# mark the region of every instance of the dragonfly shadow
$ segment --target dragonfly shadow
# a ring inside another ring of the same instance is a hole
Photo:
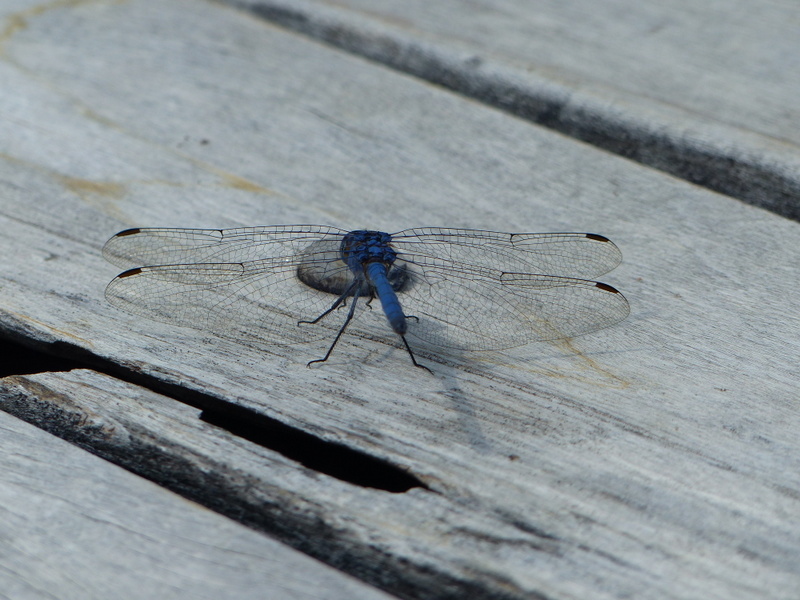
[[[493,454],[495,444],[485,435],[482,421],[475,408],[477,399],[469,395],[457,384],[450,386],[444,396],[451,400],[451,407],[458,416],[459,430],[467,437],[466,441],[473,450],[480,454]]]

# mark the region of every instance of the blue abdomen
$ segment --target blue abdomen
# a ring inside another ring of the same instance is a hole
[[[407,329],[406,318],[394,289],[388,279],[386,265],[379,262],[374,262],[367,264],[366,270],[367,278],[374,288],[376,293],[380,299],[383,310],[393,330],[400,335],[405,335]]]

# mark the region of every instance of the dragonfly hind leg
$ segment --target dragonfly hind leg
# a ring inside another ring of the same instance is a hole
[[[410,357],[414,366],[425,370],[433,376],[433,371],[429,368],[423,365],[419,364],[416,360],[414,355],[405,337],[406,336],[400,336]]]

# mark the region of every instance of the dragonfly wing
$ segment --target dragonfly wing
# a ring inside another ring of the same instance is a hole
[[[337,298],[331,293],[308,286],[297,277],[298,269],[314,266],[314,254],[289,258],[268,259],[243,263],[206,263],[183,265],[163,265],[135,268],[121,274],[107,286],[106,297],[111,304],[129,313],[175,325],[207,330],[228,338],[253,342],[271,341],[288,344],[335,336],[337,328],[335,320],[326,320],[314,326],[306,325],[298,326],[299,320],[312,320],[329,308]],[[349,271],[340,260],[338,271],[330,262],[324,265],[329,277],[347,280]]]
[[[409,333],[432,345],[459,349],[496,350],[514,347],[537,341],[566,338],[584,334],[612,325],[624,319],[629,313],[628,301],[616,289],[601,283],[581,279],[523,273],[505,273],[490,269],[474,269],[466,271],[449,265],[429,266],[423,269],[416,265],[409,265],[410,283],[398,293],[406,313],[418,317],[419,321],[409,319]]]
[[[602,235],[587,233],[508,233],[463,229],[431,228],[419,228],[405,230],[392,235],[392,245],[404,259],[415,262],[434,262],[442,260],[458,265],[489,268],[507,272],[523,272],[566,276],[578,278],[594,278],[610,271],[620,264],[622,257],[620,250],[609,240]]]
[[[313,225],[288,225],[227,229],[222,230],[204,229],[142,228],[125,230],[112,237],[103,248],[103,255],[109,262],[123,268],[157,265],[207,263],[233,263],[272,258],[291,258],[304,253],[311,244],[325,239],[335,244],[348,232],[332,227]]]
[[[108,241],[103,253],[112,264],[132,268],[111,281],[105,293],[110,303],[130,313],[177,325],[209,330],[225,337],[252,342],[272,341],[285,344],[335,336],[341,321],[332,314],[315,325],[297,326],[298,321],[316,319],[347,290],[369,292],[353,285],[354,275],[340,259],[340,245],[347,231],[313,224],[219,230],[183,229],[134,229],[121,232]],[[503,349],[535,341],[575,336],[605,327],[624,319],[628,312],[627,300],[612,287],[583,279],[613,269],[622,260],[618,249],[604,237],[591,234],[508,234],[473,230],[425,228],[408,230],[393,235],[392,245],[399,257],[389,275],[406,312],[421,319],[409,321],[409,333],[433,345],[467,349]],[[352,324],[354,331],[377,332],[378,311],[362,311],[373,315]]]

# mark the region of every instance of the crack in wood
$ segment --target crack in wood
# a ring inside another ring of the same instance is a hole
[[[204,410],[199,417],[204,421],[222,428],[235,435],[272,450],[310,469],[358,486],[378,489],[394,493],[402,493],[417,487],[428,489],[424,483],[413,475],[389,462],[338,443],[326,441],[308,433],[246,408],[230,405],[218,410]]]
[[[216,399],[202,398],[202,394],[159,381],[145,375],[101,365],[93,355],[77,360],[62,357],[70,351],[52,344],[51,350],[59,350],[58,354],[45,352],[14,342],[0,339],[0,353],[6,357],[0,365],[0,377],[87,368],[127,381],[201,409],[201,420],[224,429],[234,435],[274,451],[312,470],[354,485],[396,493],[403,493],[418,487],[429,489],[419,478],[394,464],[340,443],[331,442],[252,410]]]

